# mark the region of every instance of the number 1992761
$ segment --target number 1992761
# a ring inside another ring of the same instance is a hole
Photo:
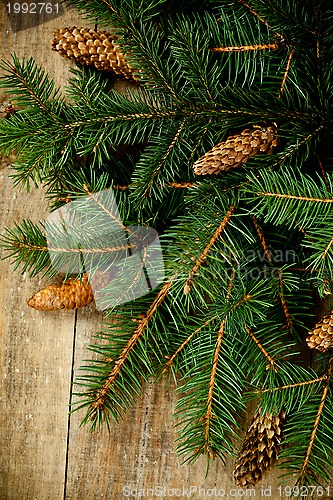
[[[15,2],[13,3],[7,3],[6,6],[9,14],[37,14],[44,13],[48,14],[55,13],[59,13],[59,5],[57,2],[56,4],[41,2],[33,2],[29,3],[25,2],[21,3]]]

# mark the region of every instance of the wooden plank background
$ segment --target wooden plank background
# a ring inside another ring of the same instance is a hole
[[[172,488],[214,488],[226,490],[225,498],[242,497],[233,484],[231,460],[224,466],[219,460],[213,463],[206,477],[206,459],[198,460],[192,467],[182,465],[174,446],[175,433],[171,414],[175,399],[172,383],[146,386],[144,396],[119,425],[114,424],[110,432],[89,433],[87,429],[79,427],[83,412],[68,414],[72,383],[84,359],[90,356],[87,348],[102,319],[93,306],[74,312],[67,311],[56,313],[34,311],[27,306],[26,302],[33,292],[47,284],[46,280],[32,279],[13,271],[7,260],[0,262],[0,360],[2,372],[0,394],[0,500],[125,499],[123,488],[127,485],[131,491],[131,498],[138,498],[134,491],[161,486],[172,497]],[[14,51],[20,58],[34,56],[37,62],[43,65],[58,85],[63,88],[67,80],[71,63],[50,50],[53,30],[57,27],[77,25],[87,26],[73,9],[67,10],[61,5],[61,15],[56,19],[45,18],[33,26],[22,16],[10,23],[4,0],[0,8],[0,58],[8,58]],[[2,159],[0,163],[0,231],[25,217],[38,221],[48,214],[46,203],[43,199],[41,190],[32,190],[29,194],[11,185],[9,161]],[[263,482],[256,490],[256,498],[263,498],[261,487],[273,498],[280,498],[276,472],[268,474]],[[203,498],[203,490],[200,495],[192,490],[191,498]],[[149,492],[145,498],[154,498]]]

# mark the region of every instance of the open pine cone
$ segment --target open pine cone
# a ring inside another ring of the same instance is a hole
[[[219,174],[220,172],[239,167],[251,157],[261,153],[271,154],[278,144],[277,129],[274,125],[266,127],[257,126],[246,129],[236,135],[230,136],[225,141],[220,143],[215,146],[203,156],[194,163],[193,167],[195,175],[206,175]]]
[[[282,434],[283,427],[285,420],[285,413],[282,411],[279,415],[271,413],[262,415],[258,412],[254,417],[250,426],[247,431],[243,444],[235,463],[234,474],[235,483],[240,487],[247,488],[254,485],[261,480],[263,474],[272,464],[278,456]]]
[[[133,68],[127,63],[126,55],[122,53],[121,47],[116,42],[118,37],[106,31],[82,28],[75,27],[65,28],[55,30],[52,45],[52,50],[57,52],[64,57],[85,65],[95,66],[97,69],[112,72],[131,80],[137,81]]]
[[[316,349],[323,352],[329,349],[333,348],[333,313],[325,316],[315,326],[310,332],[306,340],[309,347]]]

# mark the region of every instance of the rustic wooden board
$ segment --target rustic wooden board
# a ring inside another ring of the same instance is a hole
[[[1,59],[9,59],[11,54],[15,53],[20,59],[34,57],[37,63],[43,66],[52,77],[56,85],[64,88],[68,79],[70,67],[74,65],[71,62],[63,60],[57,53],[51,51],[51,44],[53,37],[53,31],[60,26],[71,26],[75,24],[79,21],[79,16],[73,8],[67,11],[65,7],[61,6],[61,11],[64,10],[64,14],[58,18],[51,15],[45,16],[40,20],[40,24],[33,25],[32,18],[35,16],[22,14],[18,17],[8,15],[7,2],[1,0],[0,13],[0,51]],[[57,1],[52,0],[54,4]]]
[[[181,465],[182,459],[176,454],[174,441],[176,436],[172,411],[176,401],[173,383],[161,381],[155,385],[149,384],[145,387],[144,397],[138,401],[136,406],[128,412],[124,421],[111,426],[111,432],[104,430],[100,433],[88,433],[86,428],[78,426],[84,415],[84,410],[73,413],[71,417],[69,449],[68,453],[67,498],[72,500],[82,498],[110,498],[114,499],[125,498],[126,493],[131,493],[130,498],[136,498],[144,490],[147,498],[153,498],[152,492],[146,490],[150,488],[165,488],[171,496],[173,489],[205,488],[206,490],[216,488],[232,493],[235,486],[232,479],[233,464],[231,460],[224,467],[220,460],[216,460],[211,466],[208,476],[206,478],[206,459],[202,458],[192,466]],[[79,311],[76,332],[75,367],[76,374],[80,375],[77,370],[84,360],[92,357],[87,355],[87,345],[91,340],[91,335],[98,330],[99,322],[91,307]],[[275,472],[267,476],[265,481],[259,486],[265,488],[272,487],[272,491],[278,491],[277,476]],[[197,494],[192,489],[192,498],[200,498]],[[261,494],[258,487],[257,497]],[[244,424],[248,426],[249,418]]]
[[[38,279],[29,279],[25,273],[22,277],[9,266],[9,261],[0,262],[0,356],[2,369],[0,427],[0,497],[4,499],[18,499],[47,498],[50,491],[54,492],[54,498],[61,498],[63,493],[63,481],[66,462],[66,445],[68,421],[67,410],[70,389],[74,317],[73,313],[53,314],[37,314],[27,306],[26,301],[32,292],[43,285]],[[12,187],[12,182],[8,180],[9,171],[6,167],[0,173],[0,187],[1,233],[4,225],[12,225],[14,221],[20,221],[29,214],[36,222],[45,208],[45,204],[41,202],[39,193],[33,192],[29,196]]]
[[[203,498],[203,490],[226,492],[225,498],[242,497],[242,492],[235,489],[232,479],[232,461],[228,460],[226,468],[219,460],[213,463],[206,478],[206,460],[202,459],[192,466],[182,465],[175,451],[174,440],[176,436],[172,411],[175,401],[172,383],[147,384],[144,396],[119,425],[113,424],[109,433],[104,429],[99,435],[79,426],[84,414],[83,410],[68,416],[68,405],[71,400],[71,385],[85,359],[92,357],[87,348],[102,319],[93,305],[77,312],[48,313],[31,310],[26,304],[26,299],[47,281],[36,278],[31,279],[12,270],[7,260],[0,263],[0,361],[2,369],[0,427],[0,500],[118,499],[127,497],[137,498],[141,490],[145,490],[146,498],[153,498],[152,488],[166,488],[164,496],[172,496],[174,487],[189,493],[191,488],[192,498]],[[49,50],[53,28],[61,26],[84,25],[74,10],[66,11],[58,19],[46,20],[29,28],[25,19],[18,19],[16,26],[11,25],[3,2],[0,8],[0,57],[5,58],[14,50],[19,57],[34,56],[37,62],[43,65],[58,85],[63,88],[67,81],[71,64]],[[13,187],[9,178],[10,170],[3,161],[0,166],[0,229],[28,216],[36,221],[48,213],[46,203],[42,201],[41,192],[34,190],[28,195]],[[279,498],[277,472],[272,472],[256,490],[256,498]],[[116,87],[122,89],[123,83],[118,83]],[[249,423],[250,415],[244,425]]]
[[[1,366],[0,459],[0,498],[8,500],[29,499],[63,498],[64,492],[67,450],[68,418],[68,408],[72,370],[74,327],[74,312],[55,314],[37,313],[26,305],[26,301],[36,289],[44,286],[45,280],[31,279],[14,271],[7,260],[0,263],[0,359]],[[55,20],[20,31],[20,26],[12,26],[6,13],[5,2],[0,3],[0,58],[8,58],[10,53],[15,52],[20,58],[34,56],[39,64],[43,64],[54,77],[58,85],[62,85],[68,76],[69,65],[65,66],[57,54],[51,52],[50,47]],[[0,180],[0,231],[25,217],[30,217],[36,222],[47,213],[47,206],[43,199],[43,193],[35,190],[29,194],[13,188],[7,161],[1,161]],[[71,22],[68,14],[62,18],[62,23]]]

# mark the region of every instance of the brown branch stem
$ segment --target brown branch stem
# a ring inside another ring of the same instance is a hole
[[[197,333],[198,333],[206,326],[215,318],[211,318],[208,320],[202,325],[198,328],[193,331],[177,349],[174,353],[168,360],[164,366],[162,373],[163,374],[167,372],[177,356],[186,346]]]
[[[283,296],[283,277],[280,269],[278,267],[276,270],[279,277],[279,289],[278,293],[286,320],[289,331],[292,336],[293,334],[293,322],[291,318],[287,304]],[[270,252],[264,235],[262,230],[259,225],[255,216],[251,216],[258,235],[265,254],[268,261],[272,263],[272,257]]]
[[[287,62],[285,71],[283,77],[280,89],[278,96],[278,98],[280,98],[285,86],[285,85],[289,72],[291,66],[291,62],[295,51],[292,49],[289,54],[289,56]]]
[[[258,347],[260,351],[261,351],[268,361],[268,366],[267,364],[266,369],[274,369],[276,372],[277,368],[274,359],[270,356],[266,349],[265,349],[261,343],[248,327],[245,327],[247,332]]]
[[[313,384],[327,380],[327,376],[326,374],[321,377],[308,381],[291,384],[286,385],[278,387],[265,389],[261,389],[255,392],[261,394],[269,392],[270,392],[283,390],[291,388],[299,387]]]
[[[190,292],[194,277],[205,260],[209,252],[227,225],[229,221],[235,210],[235,206],[231,205],[228,210],[225,216],[216,230],[210,240],[197,260],[194,267],[193,267],[188,276],[184,289],[184,294],[188,294]]]
[[[300,482],[302,483],[308,470],[308,467],[313,446],[316,439],[319,426],[328,393],[329,388],[329,384],[331,380],[333,368],[333,356],[329,362],[329,366],[326,377],[326,382],[323,391],[319,407],[317,413],[312,433],[310,439],[306,454],[302,467],[300,477]]]
[[[155,178],[164,165],[167,159],[173,150],[174,147],[179,138],[184,127],[186,122],[185,118],[181,123],[167,150],[165,154],[154,171],[151,177],[151,179],[144,192],[145,196],[153,184],[154,177]]]
[[[245,0],[239,0],[241,4],[242,4],[261,22],[271,29],[273,28],[256,12]],[[276,35],[280,37],[283,41],[284,40],[283,36],[280,34],[276,32]]]
[[[321,160],[318,154],[317,158],[319,167],[321,173],[327,189],[330,190],[330,186],[327,177],[327,175]]]
[[[164,285],[155,298],[143,319],[141,319],[133,334],[120,354],[114,364],[114,365],[102,387],[96,394],[96,401],[92,404],[96,408],[102,407],[109,392],[110,387],[120,373],[130,354],[141,337],[145,329],[160,306],[166,297],[172,285],[172,281],[170,280]]]
[[[298,196],[294,195],[277,193],[269,192],[257,192],[256,194],[259,196],[266,196],[266,197],[270,196],[274,198],[292,199],[302,201],[307,201],[312,202],[333,203],[333,197],[332,199],[324,198],[314,198],[302,196]]]
[[[213,399],[216,377],[217,368],[219,360],[219,356],[225,332],[226,316],[221,322],[216,342],[211,373],[210,378],[208,394],[207,399],[207,407],[205,415],[202,420],[205,420],[205,447],[208,452],[210,458],[214,458],[212,451],[208,447],[209,440],[210,426],[211,421],[214,417],[213,412]],[[226,302],[230,298],[232,289],[235,276],[235,273],[232,273],[228,284],[226,296]]]
[[[281,42],[277,43],[262,44],[250,45],[238,46],[216,47],[210,50],[213,52],[243,52],[247,51],[266,50],[275,50],[281,47],[282,43],[283,42]]]

